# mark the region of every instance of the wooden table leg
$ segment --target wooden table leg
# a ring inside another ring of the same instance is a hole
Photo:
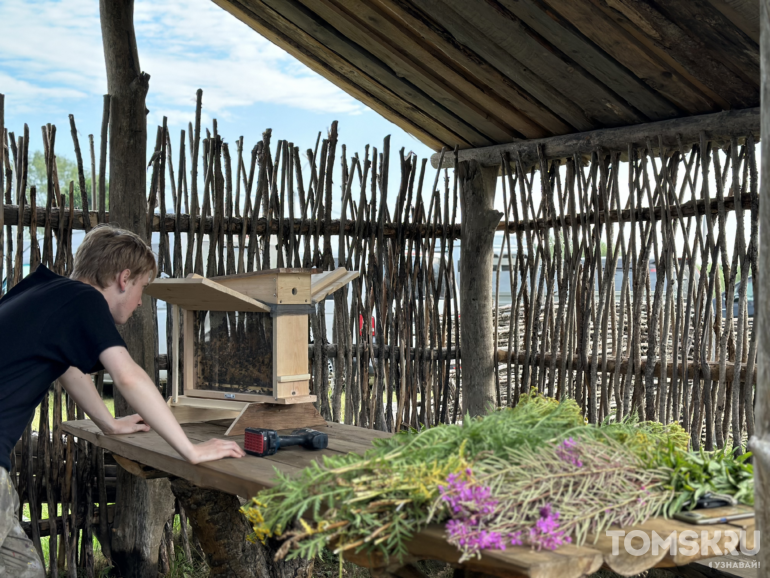
[[[273,558],[281,543],[270,541],[264,546],[260,543],[255,544],[245,539],[253,531],[240,511],[240,504],[236,496],[213,490],[201,488],[181,478],[171,480],[171,489],[185,510],[194,532],[205,554],[211,577],[242,578],[268,578],[274,576],[280,576],[284,578],[311,578],[313,574],[313,561],[301,559],[275,562]]]

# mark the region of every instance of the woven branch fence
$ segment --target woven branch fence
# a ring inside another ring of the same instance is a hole
[[[495,241],[494,310],[497,406],[513,406],[532,387],[550,396],[575,398],[591,423],[636,413],[643,419],[678,422],[690,433],[693,447],[717,448],[752,435],[756,350],[751,314],[759,288],[745,281],[757,273],[759,198],[755,140],[748,136],[725,143],[702,141],[668,149],[657,139],[624,154],[595,152],[590,158],[576,156],[525,168],[520,158],[502,157],[497,201],[503,212]],[[336,123],[306,151],[285,140],[274,141],[269,128],[249,151],[241,138],[228,145],[213,127],[201,127],[202,92],[198,92],[195,120],[174,140],[165,122],[157,130],[152,158],[146,234],[157,242],[159,274],[178,277],[194,273],[211,276],[287,267],[330,269],[340,265],[361,272],[358,279],[315,308],[307,343],[318,408],[327,419],[390,431],[461,421],[463,388],[461,371],[459,269],[461,221],[458,184],[451,172],[427,170],[427,160],[400,152],[392,158],[389,142],[351,154],[339,143]],[[50,573],[78,568],[93,576],[93,532],[107,555],[116,466],[110,455],[60,432],[61,420],[84,417],[57,382],[41,403],[39,421],[28,427],[13,456],[13,478],[34,522],[25,524],[38,549],[49,534]],[[106,96],[97,167],[94,137],[89,134],[90,167],[84,162],[74,118],[70,116],[79,180],[61,186],[56,161],[56,126],[42,126],[47,176],[45,190],[28,187],[29,132],[26,124],[20,136],[3,129],[0,94],[0,125],[5,153],[0,181],[0,278],[7,278],[7,291],[22,279],[27,256],[31,271],[40,263],[65,276],[73,267],[73,233],[109,220],[106,199],[106,165],[109,101]],[[172,549],[170,523],[161,547],[161,570],[167,570]],[[155,379],[166,393],[159,371],[175,371],[160,354]],[[159,333],[171,352],[170,315]],[[103,375],[96,375],[96,387],[103,392]],[[41,515],[42,505],[59,517]],[[400,174],[399,183],[389,182],[390,174]],[[233,339],[244,327],[232,326]],[[191,552],[184,532],[184,550]]]

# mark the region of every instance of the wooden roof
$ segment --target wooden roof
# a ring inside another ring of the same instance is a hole
[[[736,109],[755,107],[759,105],[759,0],[214,0],[217,4],[359,100],[436,150],[443,146],[469,148]]]
[[[237,291],[198,275],[185,278],[175,278],[157,279],[144,290],[144,294],[165,301],[170,304],[179,306],[184,309],[192,310],[231,311],[258,312],[271,312],[270,307]]]
[[[331,293],[335,292],[360,275],[358,271],[347,271],[343,266],[334,270],[322,272],[314,269],[275,269],[224,276],[205,278],[199,275],[191,275],[185,278],[172,278],[156,279],[144,290],[144,294],[190,310],[262,312],[270,312],[271,308],[269,304],[314,304],[324,299]],[[281,277],[288,278],[288,285],[281,286]],[[308,281],[306,285],[297,282],[302,276]],[[308,279],[315,270],[312,281]]]

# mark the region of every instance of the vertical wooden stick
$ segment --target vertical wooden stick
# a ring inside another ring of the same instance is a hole
[[[105,222],[107,209],[106,202],[106,171],[107,155],[108,133],[109,122],[111,102],[111,98],[109,94],[103,96],[103,112],[100,139],[99,181],[98,184],[99,188],[98,207],[99,223]]]
[[[175,304],[172,307],[172,360],[172,399],[173,403],[178,403],[179,387],[179,346],[180,324],[180,315],[179,306]]]

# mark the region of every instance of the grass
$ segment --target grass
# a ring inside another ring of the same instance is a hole
[[[369,570],[344,560],[340,570],[339,558],[328,551],[315,560],[313,571],[313,578],[336,578],[340,576],[347,578],[368,578],[372,575]],[[452,566],[440,561],[426,560],[417,562],[414,564],[423,574],[429,578],[453,578],[454,570]]]
[[[186,560],[181,544],[181,528],[177,517],[174,528],[174,541],[175,549],[174,556],[170,558],[170,570],[166,575],[158,574],[158,578],[209,578],[209,569],[202,554],[193,544],[192,534],[189,530],[192,559],[190,563]],[[326,550],[322,555],[315,560],[312,576],[316,578],[368,578],[372,575],[369,570],[344,560],[340,569],[339,557]],[[441,561],[425,560],[414,564],[427,578],[454,578],[454,567]],[[94,537],[94,575],[98,578],[117,578],[118,574],[103,555],[98,541]],[[632,578],[673,578],[677,575],[675,570],[651,569],[635,576]],[[602,569],[588,578],[621,578],[618,574],[606,569]],[[48,538],[41,538],[47,566],[48,564]],[[78,575],[84,575],[85,569],[78,568]],[[58,574],[63,578],[67,578],[67,571]]]

